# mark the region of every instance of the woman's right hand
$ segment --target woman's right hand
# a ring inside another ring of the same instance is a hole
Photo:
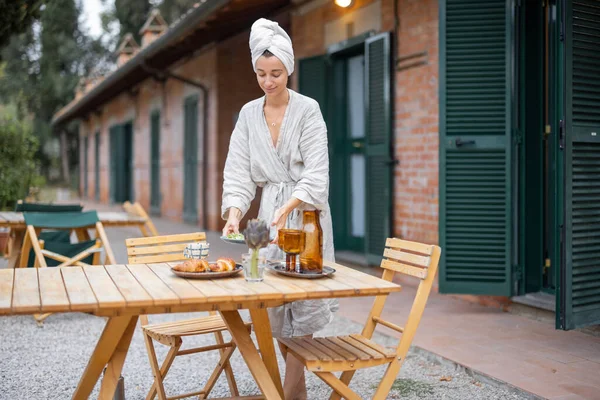
[[[233,206],[229,211],[228,218],[222,232],[223,236],[226,236],[231,233],[239,233],[239,225],[241,217],[241,211]]]

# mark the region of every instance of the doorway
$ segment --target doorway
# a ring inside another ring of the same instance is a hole
[[[557,193],[558,176],[557,171],[558,141],[560,113],[558,108],[559,82],[560,78],[557,70],[558,22],[555,2],[537,0],[524,2],[518,16],[520,21],[516,36],[517,48],[516,66],[518,71],[519,111],[518,131],[523,131],[522,138],[516,137],[520,147],[518,183],[519,190],[518,249],[520,267],[517,271],[518,289],[514,294],[539,293],[541,298],[553,299],[556,289],[556,270],[559,265],[559,252],[560,244]]]
[[[360,253],[365,253],[366,207],[365,119],[365,57],[362,49],[334,57],[333,63],[334,97],[330,138],[332,143],[331,182],[332,193],[336,193],[336,206],[332,210],[336,249]]]
[[[110,128],[110,185],[111,199],[113,203],[121,203],[134,200],[134,196],[133,173],[134,169],[133,144],[133,125],[131,121],[120,125],[116,125]]]

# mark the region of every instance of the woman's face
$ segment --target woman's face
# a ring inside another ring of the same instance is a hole
[[[257,80],[261,88],[267,96],[276,96],[286,89],[288,79],[287,70],[281,61],[275,56],[266,57],[263,55],[256,61],[256,70]]]

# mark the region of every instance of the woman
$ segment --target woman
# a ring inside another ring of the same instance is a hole
[[[260,19],[252,25],[250,40],[252,62],[258,83],[266,95],[243,106],[230,141],[229,151],[225,166],[222,205],[222,215],[227,221],[222,234],[239,233],[239,221],[247,212],[258,185],[263,188],[258,218],[271,222],[274,231],[285,227],[298,228],[302,226],[302,209],[319,209],[323,234],[323,255],[325,260],[334,261],[334,253],[331,218],[328,202],[329,180],[329,168],[326,126],[317,102],[287,88],[288,78],[294,71],[294,56],[291,41],[287,34],[277,23],[264,19]],[[310,336],[325,327],[332,319],[337,307],[337,300],[297,301],[276,309],[268,309],[274,337]],[[306,389],[303,366],[292,356],[287,357],[286,366],[284,393],[286,399],[306,399]],[[268,246],[268,257],[277,258],[278,250],[276,239]]]

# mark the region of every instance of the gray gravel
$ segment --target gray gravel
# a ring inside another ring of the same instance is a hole
[[[70,399],[104,324],[105,319],[76,313],[51,315],[42,328],[36,325],[32,317],[0,317],[0,399]],[[418,352],[411,352],[388,398],[421,399],[527,399],[505,388],[488,385],[473,378],[462,370],[451,365],[434,363]],[[198,390],[211,371],[217,360],[217,352],[177,357],[165,382],[167,395]],[[135,333],[123,372],[127,400],[144,399],[153,379],[139,327]],[[371,398],[384,371],[383,366],[357,372],[351,387],[365,399]],[[240,355],[237,351],[231,360],[241,395],[258,394],[258,390]],[[360,332],[360,326],[345,319],[339,318],[319,335],[333,335]],[[327,399],[330,392],[326,385],[310,373],[307,380],[309,399]],[[151,322],[165,321],[193,317],[201,314],[153,315]],[[221,377],[212,393],[213,397],[229,396],[226,379]],[[212,334],[184,340],[184,347],[213,342]],[[396,340],[387,336],[377,335],[376,340],[384,346],[395,346]],[[166,355],[167,347],[156,344],[159,361]],[[91,398],[97,398],[98,390],[97,386]],[[284,366],[280,358],[280,367],[283,372]]]

